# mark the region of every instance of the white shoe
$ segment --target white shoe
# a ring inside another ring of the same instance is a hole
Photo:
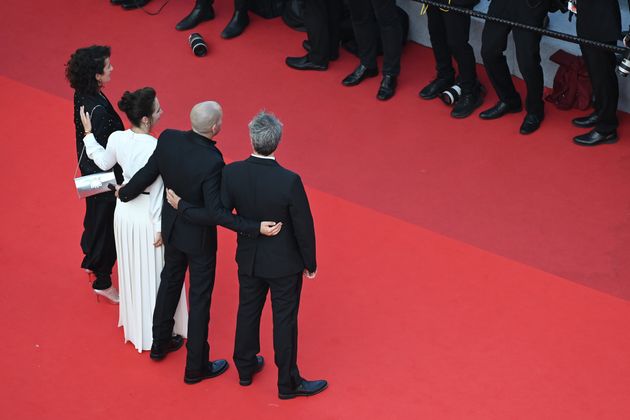
[[[118,304],[119,302],[119,294],[116,288],[112,286],[110,288],[102,290],[97,289],[93,289],[93,290],[96,295],[98,303],[99,301],[100,303],[100,298],[101,296],[107,299],[112,303],[114,304]]]

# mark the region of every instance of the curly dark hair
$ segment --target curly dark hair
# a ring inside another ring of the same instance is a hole
[[[77,49],[71,56],[66,65],[65,74],[67,79],[74,90],[80,93],[92,95],[97,95],[101,87],[95,76],[104,72],[105,64],[106,59],[111,56],[111,48],[107,46],[93,45],[93,46]]]
[[[118,103],[119,109],[124,112],[129,120],[135,127],[140,127],[142,118],[147,116],[150,120],[154,112],[154,103],[156,96],[156,91],[150,87],[144,87],[133,92],[127,91],[124,93]]]

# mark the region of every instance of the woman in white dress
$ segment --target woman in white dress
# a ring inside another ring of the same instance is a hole
[[[152,349],[152,316],[164,261],[164,254],[161,235],[161,213],[164,190],[163,180],[159,177],[142,195],[127,203],[117,201],[114,217],[114,229],[118,266],[120,302],[119,324],[124,330],[125,342],[131,341],[139,352]],[[157,139],[149,134],[160,118],[162,111],[154,89],[147,86],[134,92],[125,92],[117,106],[126,114],[131,124],[131,129],[113,132],[109,137],[106,148],[102,147],[91,133],[91,124],[89,115],[81,109],[81,118],[87,135],[83,138],[86,148],[86,154],[103,170],[110,170],[117,162],[122,168],[125,183],[129,181],[137,171],[145,165],[157,145]],[[175,316],[174,334],[185,337],[188,318],[184,288]]]

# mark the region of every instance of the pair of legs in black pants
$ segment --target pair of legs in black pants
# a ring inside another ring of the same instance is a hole
[[[209,359],[208,326],[210,319],[210,306],[215,277],[216,261],[216,231],[215,229],[214,245],[209,251],[196,254],[185,253],[171,245],[166,245],[164,258],[166,262],[161,274],[161,282],[158,290],[153,317],[153,340],[164,345],[168,343],[171,338],[174,324],[174,315],[179,301],[187,267],[190,273],[189,302],[189,317],[187,347],[186,374],[192,376],[201,376],[207,371]]]
[[[116,200],[112,192],[99,195],[85,198],[86,206],[86,210],[84,218],[84,230],[81,240],[81,245],[84,255],[81,267],[92,271],[96,277],[92,285],[93,289],[104,290],[112,286],[111,277],[112,268],[115,263],[117,255],[116,254],[113,223]]]
[[[303,279],[301,273],[280,278],[260,278],[239,274],[239,299],[234,356],[234,361],[241,378],[251,377],[257,366],[256,356],[260,351],[260,318],[266,300],[267,292],[271,290],[271,299],[273,318],[273,340],[275,356],[275,363],[278,368],[278,386],[280,394],[290,393],[302,382],[297,365],[298,333],[298,312]]]
[[[596,132],[603,134],[610,134],[615,132],[618,126],[617,109],[619,93],[618,79],[615,72],[616,62],[615,53],[592,47],[581,45],[581,49],[591,80],[594,98],[594,103],[595,113],[599,116],[596,124],[594,128]],[[608,42],[612,45],[616,45],[616,42]]]
[[[538,117],[542,120],[544,116],[544,104],[543,99],[544,79],[541,65],[540,48],[541,34],[513,27],[509,25],[495,22],[487,21],[483,29],[481,54],[489,78],[500,100],[514,109],[521,108],[521,98],[514,86],[509,68],[504,53],[507,47],[508,34],[512,31],[516,52],[516,57],[519,68],[527,87],[526,107],[527,113]],[[545,2],[535,8],[529,7],[523,1],[517,4],[508,6],[506,19],[533,26],[542,27],[543,21],[548,12],[548,6]],[[504,6],[505,1],[493,0],[488,11],[489,15],[504,15],[494,10],[493,6],[500,7]]]
[[[398,76],[400,72],[400,61],[402,50],[402,29],[397,10],[395,0],[349,0],[348,5],[350,10],[352,25],[355,33],[361,64],[368,69],[377,69],[377,56],[379,48],[379,32],[384,55],[383,64],[383,74]]]

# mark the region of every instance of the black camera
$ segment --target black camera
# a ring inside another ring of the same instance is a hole
[[[203,38],[199,33],[192,33],[189,37],[189,44],[195,56],[199,57],[206,56],[208,49],[208,47]]]
[[[630,72],[630,49],[627,49],[625,55],[621,57],[621,59],[616,70],[617,74],[623,77],[627,77]],[[625,37],[623,38],[623,42],[626,47],[630,47],[630,32],[625,34]]]
[[[442,92],[439,96],[443,103],[450,106],[456,103],[459,99],[461,95],[461,87],[457,83]]]

